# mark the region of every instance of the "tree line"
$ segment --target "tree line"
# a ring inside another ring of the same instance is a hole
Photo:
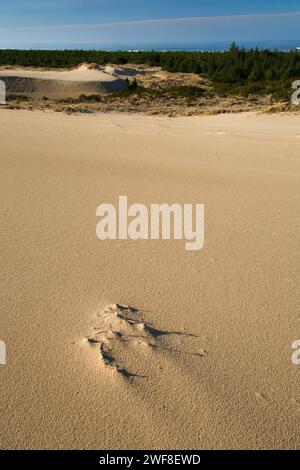
[[[84,62],[92,62],[102,65],[109,63],[125,65],[129,63],[134,64],[145,64],[151,66],[160,66],[164,70],[171,72],[196,73],[204,75],[215,83],[226,84],[236,84],[266,82],[284,83],[291,80],[300,78],[300,51],[294,51],[286,52],[254,49],[248,50],[238,47],[234,42],[229,51],[223,52],[168,52],[146,51],[133,52],[121,51],[73,50],[0,50],[0,65],[35,66],[57,68],[74,67]]]

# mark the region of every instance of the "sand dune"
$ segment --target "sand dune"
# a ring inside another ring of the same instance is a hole
[[[0,448],[192,449],[213,448],[300,448],[300,400],[299,367],[291,363],[292,343],[299,338],[299,228],[300,149],[298,116],[257,116],[250,114],[169,119],[130,115],[107,114],[75,116],[50,113],[2,110],[0,114],[1,164],[0,176],[1,208],[0,339],[6,343],[7,365],[0,367]],[[205,248],[198,252],[185,252],[184,241],[99,241],[96,236],[96,207],[105,201],[117,205],[120,194],[126,194],[130,203],[204,203],[206,207]]]
[[[6,83],[7,92],[10,94],[20,95],[27,95],[35,97],[41,97],[45,96],[55,98],[71,97],[75,98],[83,94],[104,94],[119,91],[126,87],[125,81],[101,68],[83,64],[83,65],[71,70],[58,70],[60,71],[18,68],[0,69],[0,79]]]

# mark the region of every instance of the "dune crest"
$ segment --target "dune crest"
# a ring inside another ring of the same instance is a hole
[[[14,68],[16,69],[7,68],[0,70],[0,80],[5,82],[8,94],[19,95],[27,95],[31,97],[38,98],[45,96],[52,98],[77,98],[83,94],[107,94],[120,91],[126,88],[126,81],[121,78],[106,71],[97,64],[85,64],[85,63],[73,69],[63,70],[45,70],[25,68]]]

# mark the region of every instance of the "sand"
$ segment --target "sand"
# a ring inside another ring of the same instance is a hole
[[[58,70],[44,70],[36,68],[24,68],[12,67],[0,69],[0,80],[4,81],[7,89],[7,93],[17,95],[26,95],[37,98],[43,97],[62,98],[70,97],[76,98],[83,94],[105,94],[120,91],[126,88],[126,82],[111,72],[100,68],[95,68],[84,64],[74,69]]]
[[[294,449],[300,446],[300,366],[292,365],[292,343],[300,337],[299,310],[299,280],[300,138],[299,117],[290,115],[260,116],[249,114],[174,119],[122,114],[71,116],[52,113],[0,110],[1,213],[0,338],[7,346],[7,366],[0,365],[0,447],[16,449],[90,449],[254,449]],[[197,252],[185,252],[184,241],[99,241],[96,237],[96,207],[103,202],[117,203],[120,194],[128,196],[129,201],[147,204],[160,202],[201,203],[206,205],[205,249]]]

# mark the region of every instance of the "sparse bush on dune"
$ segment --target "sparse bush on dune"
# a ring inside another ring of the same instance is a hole
[[[138,87],[138,83],[135,77],[133,80],[128,80],[130,79],[126,78],[127,86],[128,90],[132,91],[137,89]]]

